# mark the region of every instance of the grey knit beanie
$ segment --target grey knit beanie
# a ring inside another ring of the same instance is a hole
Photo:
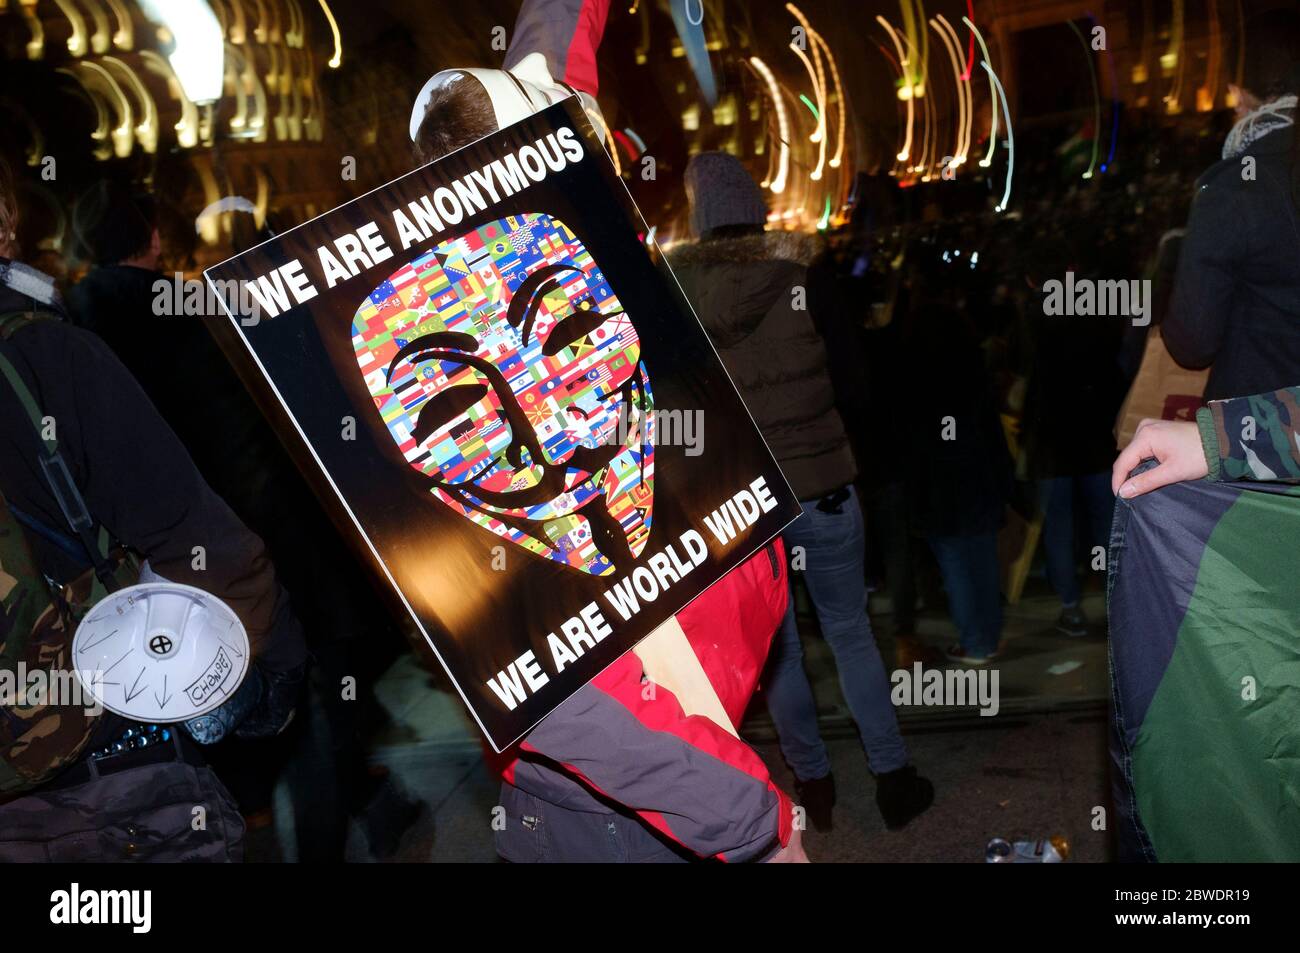
[[[737,225],[765,225],[768,212],[762,192],[742,163],[736,157],[724,152],[705,152],[691,158],[685,171],[685,181],[690,210],[690,224],[695,237],[701,237],[717,227]]]

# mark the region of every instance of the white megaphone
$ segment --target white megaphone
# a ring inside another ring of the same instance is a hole
[[[169,581],[153,572],[146,561],[138,584],[118,590],[100,601],[81,622],[72,641],[74,670],[84,689],[105,708],[127,718],[148,723],[183,722],[214,710],[231,697],[248,672],[251,652],[246,630],[234,612],[221,599],[200,589]]]

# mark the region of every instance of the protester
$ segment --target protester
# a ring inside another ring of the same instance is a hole
[[[912,530],[925,538],[939,565],[960,640],[946,651],[950,661],[984,666],[999,655],[1003,620],[997,539],[1011,491],[1012,465],[991,383],[968,315],[949,300],[947,266],[934,250],[918,250],[912,255],[903,341],[907,388],[897,396],[899,413],[905,416],[907,441],[900,455],[907,474]]]
[[[1161,329],[1171,356],[1187,367],[1211,367],[1204,397],[1213,400],[1279,389],[1300,378],[1300,277],[1300,140],[1293,134],[1297,97],[1300,92],[1300,18],[1292,11],[1278,10],[1251,18],[1246,24],[1244,87],[1234,87],[1238,119],[1223,145],[1222,159],[1200,177],[1182,245],[1172,303]]]
[[[730,723],[724,726],[703,715],[688,715],[671,691],[656,684],[650,692],[639,656],[629,651],[553,711],[542,723],[495,761],[501,774],[504,826],[497,830],[497,851],[508,861],[673,861],[697,858],[807,862],[791,801],[775,784],[759,756],[736,735],[787,599],[781,546],[777,541],[736,568],[676,616]],[[452,70],[436,74],[424,86],[413,109],[410,128],[417,158],[427,162],[564,97],[570,87],[585,93],[584,107],[594,109],[595,58],[609,5],[607,0],[530,0],[522,5],[505,64],[517,72]]]
[[[726,153],[704,153],[692,159],[685,174],[693,232],[700,241],[673,249],[673,269],[800,502],[804,513],[783,535],[802,570],[825,638],[835,655],[843,692],[860,732],[871,771],[877,776],[877,802],[888,827],[898,829],[929,807],[934,795],[931,783],[917,774],[900,734],[887,679],[866,611],[863,516],[853,481],[858,471],[836,403],[824,346],[806,304],[807,269],[818,248],[813,241],[799,234],[763,231],[768,212],[761,191],[740,162]],[[786,759],[796,776],[801,801],[818,829],[831,829],[835,789],[828,753],[817,728],[816,706],[803,664],[803,653],[792,598],[785,614],[767,688],[767,701]]]
[[[256,666],[248,678],[266,681],[260,700],[240,730],[273,736],[288,723],[307,661],[301,630],[262,543],[209,488],[175,436],[124,367],[96,336],[66,324],[62,301],[51,279],[13,260],[17,210],[7,166],[0,169],[0,371],[0,489],[6,514],[14,514],[37,567],[51,586],[73,586],[99,570],[108,553],[91,551],[66,517],[70,488],[53,483],[47,460],[56,449],[97,528],[145,558],[154,572],[170,581],[192,585],[222,599],[240,616],[253,648]],[[36,784],[8,786],[0,797],[1,858],[34,860],[239,859],[243,825],[225,788],[179,731],[174,747],[128,750],[100,766],[96,755],[142,728],[109,713],[88,721],[88,732],[58,750],[32,743],[58,728],[61,713],[52,706],[35,713],[25,707],[0,710],[0,745],[7,774]],[[208,809],[209,821],[203,829],[193,828],[191,812],[170,810],[179,793]],[[0,636],[25,642],[31,633],[8,631],[8,612]],[[57,629],[68,642],[76,626],[66,618]],[[39,420],[54,421],[53,441],[36,426]]]
[[[282,773],[289,783],[298,858],[305,861],[336,862],[343,858],[350,815],[360,817],[368,831],[397,827],[398,833],[414,820],[415,804],[386,786],[382,770],[367,764],[362,752],[364,727],[380,717],[370,685],[400,649],[400,636],[388,622],[385,608],[370,586],[356,583],[368,577],[324,513],[208,328],[227,318],[203,305],[196,314],[192,285],[174,286],[181,276],[164,274],[162,264],[167,252],[161,241],[154,197],[105,178],[84,191],[74,206],[72,220],[76,252],[94,265],[69,294],[70,320],[104,338],[178,437],[210,486],[266,544],[305,630],[314,659],[306,702],[292,731],[274,745],[234,741],[209,754],[251,823],[268,823],[274,786]],[[357,699],[343,700],[336,687],[345,676],[357,679]],[[393,833],[371,838],[372,853],[382,857]],[[372,805],[391,817],[372,819]],[[188,304],[186,313],[175,313],[177,301]]]
[[[1068,637],[1082,637],[1089,633],[1089,621],[1083,609],[1078,547],[1080,526],[1089,556],[1108,545],[1114,500],[1106,481],[1114,453],[1113,425],[1126,391],[1119,357],[1125,327],[1132,324],[1131,315],[1068,315],[1044,313],[1043,283],[1072,273],[1085,280],[1104,280],[1109,274],[1122,274],[1122,263],[1080,262],[1078,245],[1051,242],[1031,252],[1025,278],[1037,290],[1016,342],[1026,379],[1019,470],[1032,481],[1043,521],[1042,533],[1048,582],[1062,603],[1055,627]],[[1062,429],[1060,420],[1071,420],[1074,426]]]
[[[809,306],[818,331],[826,343],[829,370],[836,402],[856,460],[870,460],[880,447],[899,446],[904,442],[905,421],[898,415],[872,412],[888,403],[904,384],[901,354],[901,322],[892,319],[899,285],[897,272],[875,244],[876,217],[889,213],[890,187],[863,176],[863,189],[872,191],[855,210],[845,255],[823,252],[811,264],[808,277]],[[906,490],[900,472],[892,468],[861,467],[856,483],[866,517],[868,582],[878,578],[882,569],[890,600],[893,658],[897,667],[910,669],[915,661],[937,662],[939,653],[924,644],[916,632],[916,601],[915,544],[907,519]],[[881,654],[890,657],[884,642]],[[883,208],[871,207],[872,200]]]

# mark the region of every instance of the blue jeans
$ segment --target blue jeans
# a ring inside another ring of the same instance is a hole
[[[1093,474],[1044,479],[1039,481],[1039,497],[1044,516],[1043,534],[1048,581],[1065,606],[1076,606],[1082,597],[1077,571],[1077,552],[1075,544],[1075,488],[1085,508],[1090,546],[1107,546],[1114,508],[1109,471]]]
[[[967,536],[928,537],[928,542],[938,562],[948,597],[950,611],[959,632],[961,646],[971,656],[984,657],[996,651],[1000,639],[1002,624],[1001,585],[996,532]]]
[[[834,654],[842,691],[858,728],[871,770],[878,775],[904,767],[909,761],[890,696],[890,685],[867,617],[864,572],[864,525],[856,493],[850,487],[850,495],[833,514],[817,510],[815,501],[802,503],[803,515],[783,532],[787,551],[795,561],[802,547],[805,580],[824,637]],[[816,705],[803,664],[803,653],[792,597],[774,645],[767,689],[767,702],[786,761],[798,779],[806,781],[824,777],[830,770],[829,757],[818,730]]]

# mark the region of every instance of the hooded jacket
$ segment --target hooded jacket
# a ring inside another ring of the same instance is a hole
[[[738,237],[706,240],[674,248],[670,255],[672,267],[750,412],[800,501],[815,500],[853,481],[858,470],[836,404],[825,344],[806,305],[809,266],[819,249],[816,240],[800,234],[774,231]]]
[[[1265,134],[1241,155],[1217,162],[1199,180],[1180,254],[1172,301],[1161,331],[1170,354],[1185,367],[1212,366],[1204,397],[1210,401],[1283,389],[1300,381],[1300,213],[1291,195],[1291,169],[1294,126]],[[1244,178],[1247,157],[1253,158],[1254,178]]]

